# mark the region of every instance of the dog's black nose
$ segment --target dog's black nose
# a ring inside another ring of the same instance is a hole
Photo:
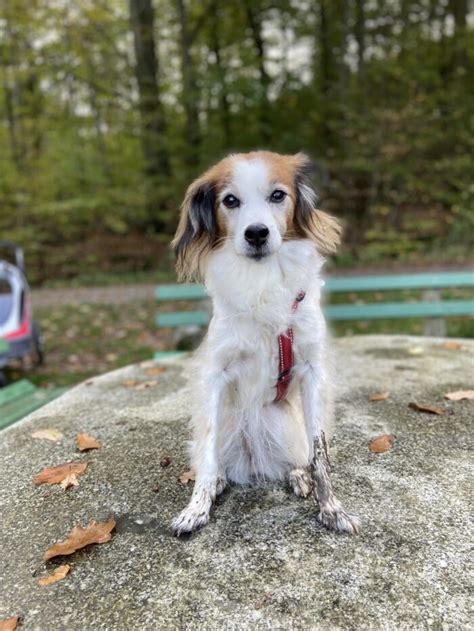
[[[251,245],[257,247],[264,245],[267,240],[269,233],[269,229],[265,225],[261,224],[253,224],[248,226],[244,234],[246,241]]]

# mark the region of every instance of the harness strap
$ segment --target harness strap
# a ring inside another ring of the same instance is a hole
[[[283,400],[287,395],[292,376],[291,372],[293,365],[293,331],[290,326],[285,333],[278,336],[279,354],[279,373],[276,386],[277,392],[275,402]],[[305,298],[305,292],[300,290],[292,304],[292,312],[296,311],[300,302]]]

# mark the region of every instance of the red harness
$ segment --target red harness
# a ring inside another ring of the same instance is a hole
[[[293,365],[293,331],[290,326],[285,333],[278,336],[279,352],[279,372],[276,386],[277,388],[277,393],[275,398],[275,402],[278,402],[284,399],[287,395],[292,376],[291,372]],[[305,298],[305,291],[300,291],[292,304],[292,311],[296,311],[300,302]]]

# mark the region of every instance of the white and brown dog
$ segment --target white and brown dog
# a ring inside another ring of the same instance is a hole
[[[281,480],[287,478],[296,494],[304,497],[312,493],[319,505],[319,520],[332,530],[358,533],[359,520],[345,511],[332,490],[326,440],[332,414],[331,378],[328,374],[326,325],[320,307],[322,255],[334,251],[340,240],[340,226],[335,219],[315,208],[316,196],[309,182],[310,162],[303,153],[291,156],[258,151],[228,156],[191,184],[186,194],[173,246],[177,257],[177,267],[181,278],[203,277],[213,303],[213,315],[206,338],[197,355],[198,365],[190,462],[196,473],[195,487],[189,505],[173,520],[172,528],[177,535],[195,530],[208,522],[213,501],[229,481],[244,484],[261,479]]]

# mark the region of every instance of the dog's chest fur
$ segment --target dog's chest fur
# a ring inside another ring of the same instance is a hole
[[[247,406],[271,402],[275,397],[279,363],[278,336],[292,326],[294,333],[294,352],[295,366],[303,358],[305,346],[317,337],[321,280],[319,275],[323,260],[310,242],[301,240],[285,242],[277,254],[270,261],[254,262],[238,256],[224,248],[213,256],[207,271],[206,283],[213,300],[214,314],[210,327],[208,341],[211,369],[227,371],[240,405]],[[299,291],[306,291],[305,299],[294,312],[291,308]]]

